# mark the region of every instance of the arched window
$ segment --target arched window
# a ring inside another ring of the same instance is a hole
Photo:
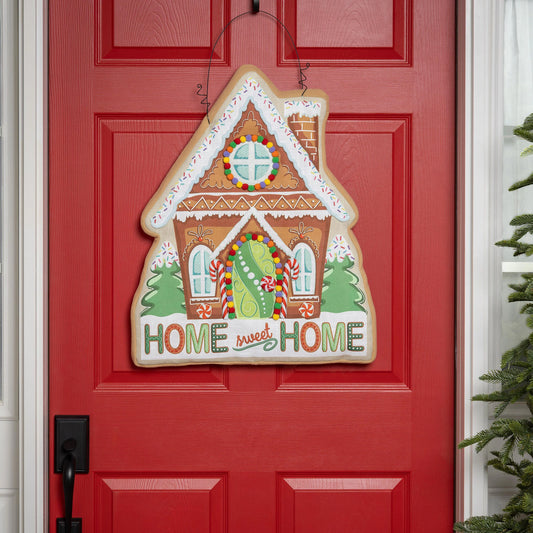
[[[311,248],[306,243],[298,243],[294,250],[294,256],[300,267],[298,278],[292,282],[293,293],[296,295],[311,295],[315,293],[316,269],[316,263],[314,254]]]
[[[209,267],[211,251],[207,246],[199,245],[194,248],[189,258],[189,276],[191,292],[191,297],[211,296],[215,296],[216,285],[210,280]]]

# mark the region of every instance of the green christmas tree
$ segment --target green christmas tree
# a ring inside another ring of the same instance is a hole
[[[177,262],[172,262],[169,266],[165,263],[161,266],[157,266],[151,270],[154,275],[147,281],[147,285],[151,290],[142,298],[141,302],[146,308],[140,315],[152,315],[161,317],[170,315],[176,313],[185,313],[185,301],[181,276],[180,274],[181,270]]]
[[[454,525],[455,531],[474,533],[531,533],[533,529],[533,332],[515,347],[503,354],[499,370],[491,370],[479,379],[498,386],[497,390],[486,394],[479,394],[472,399],[477,401],[492,402],[496,405],[494,414],[495,418],[490,427],[463,441],[459,447],[475,445],[477,453],[490,444],[496,445],[497,449],[491,452],[492,458],[488,461],[488,465],[515,478],[517,491],[504,508],[502,512],[491,516],[476,516]],[[533,214],[516,216],[510,223],[515,231],[510,239],[499,241],[496,245],[513,248],[515,255],[533,256],[533,246],[530,235],[533,235]],[[513,291],[508,298],[509,302],[524,302],[520,312],[527,316],[526,325],[533,330],[533,274],[524,274],[522,283],[510,285]],[[502,416],[508,405],[523,401],[529,410],[528,416],[516,418]],[[515,135],[533,143],[533,114],[528,116],[523,125],[514,131]],[[512,191],[533,184],[533,173],[529,177],[512,185],[509,190]],[[521,155],[533,154],[533,145],[529,145]]]
[[[351,270],[355,262],[346,256],[340,261],[336,258],[331,261],[328,260],[325,265],[321,306],[321,311],[327,312],[338,313],[349,311],[366,311],[362,305],[365,301],[365,297],[363,293],[357,286],[359,279]]]

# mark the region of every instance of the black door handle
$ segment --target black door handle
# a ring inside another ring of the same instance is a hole
[[[65,533],[72,533],[72,518],[73,500],[75,476],[76,459],[72,453],[67,453],[62,463],[63,477],[63,485],[65,508]],[[63,447],[65,450],[65,443]]]
[[[62,474],[62,478],[64,502],[64,518],[56,518],[56,533],[82,533],[82,518],[72,518],[75,479],[76,473],[89,473],[89,416],[55,416],[55,462],[54,472]]]

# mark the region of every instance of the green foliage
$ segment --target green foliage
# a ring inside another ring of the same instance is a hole
[[[152,269],[153,276],[147,280],[147,285],[151,290],[144,295],[141,302],[146,308],[140,315],[150,315],[162,317],[177,313],[185,313],[185,300],[183,290],[183,286],[180,274],[181,270],[178,263],[174,262],[169,266],[165,265]]]
[[[500,368],[488,372],[479,379],[498,386],[497,390],[489,393],[473,396],[475,401],[493,402],[495,406],[495,418],[490,427],[463,441],[458,447],[462,448],[473,445],[478,453],[496,439],[499,444],[499,450],[492,452],[488,465],[515,478],[517,491],[500,514],[473,517],[454,526],[455,531],[470,533],[531,533],[533,529],[533,332],[516,346],[503,354]],[[533,243],[520,241],[529,234],[533,234],[533,214],[526,214],[515,217],[509,224],[516,228],[511,239],[499,241],[496,245],[514,248],[514,255],[533,255]],[[522,275],[523,281],[509,286],[513,291],[508,298],[509,302],[526,302],[519,311],[527,316],[526,325],[533,330],[533,302],[533,281],[533,273]],[[517,402],[525,402],[529,410],[529,414],[525,419],[502,418],[506,407]],[[526,118],[523,125],[515,129],[516,135],[533,143],[533,114]],[[533,183],[533,174],[525,180],[515,183],[509,190],[515,190]],[[522,155],[527,155],[533,151],[526,149]]]
[[[363,293],[357,286],[359,280],[357,276],[350,270],[355,263],[346,256],[342,261],[335,260],[326,262],[324,273],[323,288],[321,306],[321,311],[327,312],[338,313],[346,311],[364,311],[364,307],[361,304],[365,302],[365,297]]]

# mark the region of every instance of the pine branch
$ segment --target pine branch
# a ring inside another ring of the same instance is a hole
[[[510,186],[508,190],[511,191],[517,190],[523,187],[533,184],[533,173],[525,179],[514,183],[514,184]]]
[[[495,403],[495,418],[489,428],[483,430],[459,444],[460,449],[473,444],[478,453],[490,444],[494,446],[498,442],[498,449],[491,451],[491,458],[487,463],[491,467],[515,478],[517,492],[509,501],[501,514],[473,517],[454,525],[454,530],[467,533],[533,533],[533,331],[529,336],[502,355],[500,368],[486,372],[480,379],[484,381],[498,386],[498,390],[474,396],[475,400]],[[533,243],[521,242],[528,234],[533,234],[533,214],[522,214],[513,218],[509,225],[515,228],[511,238],[498,241],[497,246],[512,248],[515,256],[524,254],[528,256],[533,255]],[[508,302],[526,302],[519,311],[524,314],[527,327],[533,330],[533,273],[522,274],[522,282],[509,285],[513,292],[508,295]],[[510,404],[521,401],[526,403],[531,415],[527,418],[515,419],[501,416]],[[533,113],[525,119],[523,125],[515,129],[515,135],[533,143]],[[509,190],[516,190],[533,184],[533,173],[526,178],[512,185]],[[533,146],[528,146],[523,154],[533,153]]]

